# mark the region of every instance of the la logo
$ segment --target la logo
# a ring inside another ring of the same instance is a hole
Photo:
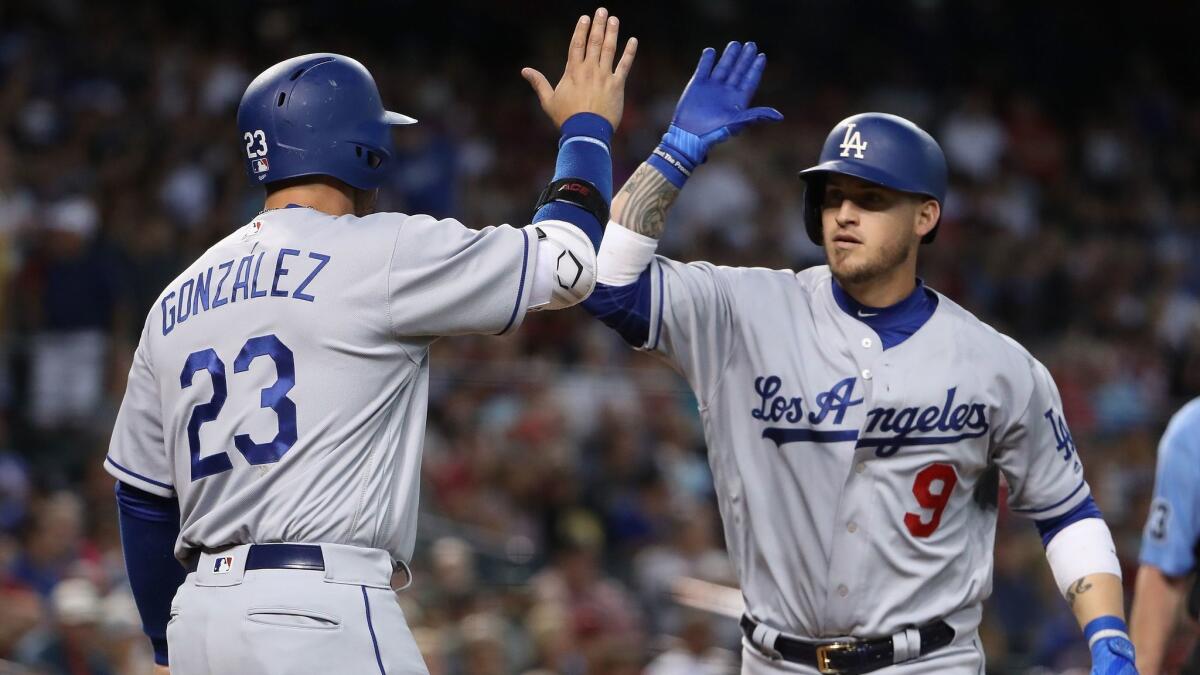
[[[864,158],[863,151],[867,149],[868,143],[862,140],[860,131],[854,131],[856,124],[852,123],[847,125],[844,138],[842,142],[839,146],[842,150],[840,157],[848,157],[851,150],[855,151],[855,158],[860,159]]]

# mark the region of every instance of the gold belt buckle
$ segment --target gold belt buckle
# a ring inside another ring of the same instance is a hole
[[[815,651],[816,655],[816,666],[819,672],[825,675],[836,675],[842,671],[838,669],[830,666],[830,652],[836,653],[847,651],[851,651],[856,646],[852,643],[836,642],[817,646]]]

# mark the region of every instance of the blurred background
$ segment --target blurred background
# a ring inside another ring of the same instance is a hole
[[[556,134],[518,70],[528,64],[557,79],[574,19],[594,6],[576,2],[303,2],[106,3],[89,0],[2,1],[0,5],[0,672],[140,675],[152,662],[124,576],[110,477],[100,468],[141,322],[162,287],[206,248],[261,210],[263,193],[244,176],[233,114],[246,84],[266,66],[301,53],[332,50],[356,57],[375,73],[388,107],[422,120],[396,133],[400,165],[382,196],[382,209],[457,218],[471,226],[528,222],[536,196],[553,172]],[[938,137],[952,166],[952,189],[937,243],[922,250],[923,279],[1026,346],[1053,371],[1094,493],[1112,528],[1130,586],[1152,485],[1156,442],[1170,414],[1200,387],[1200,190],[1200,111],[1192,30],[1200,18],[1196,2],[1143,2],[1110,11],[1093,4],[918,0],[833,2],[697,0],[607,5],[641,42],[613,155],[618,185],[652,150],[702,47],[754,38],[770,60],[757,102],[780,108],[783,124],[753,129],[718,149],[677,201],[660,252],[677,259],[801,269],[824,260],[802,231],[797,171],[813,163],[828,129],[851,113],[877,109],[910,117]],[[738,629],[717,610],[729,600],[705,584],[736,585],[723,544],[695,401],[681,378],[578,310],[532,316],[514,338],[447,338],[435,345],[414,586],[398,595],[434,675],[533,673],[721,673],[736,668]],[[1089,662],[1079,631],[1053,584],[1034,526],[1001,510],[993,590],[983,629],[989,673],[1080,672]],[[1175,641],[1176,660],[1191,646],[1190,626]]]

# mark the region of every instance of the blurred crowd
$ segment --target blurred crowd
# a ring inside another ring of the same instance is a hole
[[[556,134],[517,72],[525,64],[557,75],[572,21],[587,5],[360,3],[113,3],[57,0],[0,4],[0,672],[140,675],[152,661],[125,578],[110,478],[100,467],[142,320],[162,287],[204,249],[259,212],[263,193],[245,178],[233,114],[253,75],[278,60],[309,51],[338,51],[359,58],[376,74],[387,106],[422,120],[396,133],[400,166],[382,196],[382,209],[455,217],[472,226],[527,222],[537,194],[552,173]],[[681,194],[659,251],[676,259],[800,269],[823,261],[801,228],[799,170],[814,162],[827,130],[848,114],[872,109],[907,115],[939,138],[952,168],[952,188],[937,242],[921,251],[924,280],[1027,347],[1053,371],[1097,501],[1113,530],[1130,586],[1152,483],[1157,439],[1171,413],[1200,387],[1200,220],[1200,101],[1180,68],[1174,29],[1193,21],[1149,10],[1106,20],[1013,3],[917,1],[848,3],[696,0],[643,7],[608,5],[642,41],[613,155],[618,185],[644,158],[664,129],[701,46],[754,38],[771,59],[758,100],[784,112],[783,124],[748,131],[718,149]],[[633,351],[580,310],[532,316],[514,338],[447,338],[435,345],[414,584],[398,595],[434,675],[733,672],[738,659],[737,603],[718,589],[737,585],[726,555],[695,401],[682,380],[655,359]],[[1089,663],[1078,629],[1052,582],[1034,526],[1001,510],[993,587],[982,632],[991,673],[1070,672]]]

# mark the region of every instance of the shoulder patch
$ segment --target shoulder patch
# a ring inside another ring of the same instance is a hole
[[[1160,497],[1155,499],[1151,506],[1146,528],[1146,534],[1152,539],[1159,542],[1163,541],[1166,536],[1171,510],[1171,506],[1168,500]]]

